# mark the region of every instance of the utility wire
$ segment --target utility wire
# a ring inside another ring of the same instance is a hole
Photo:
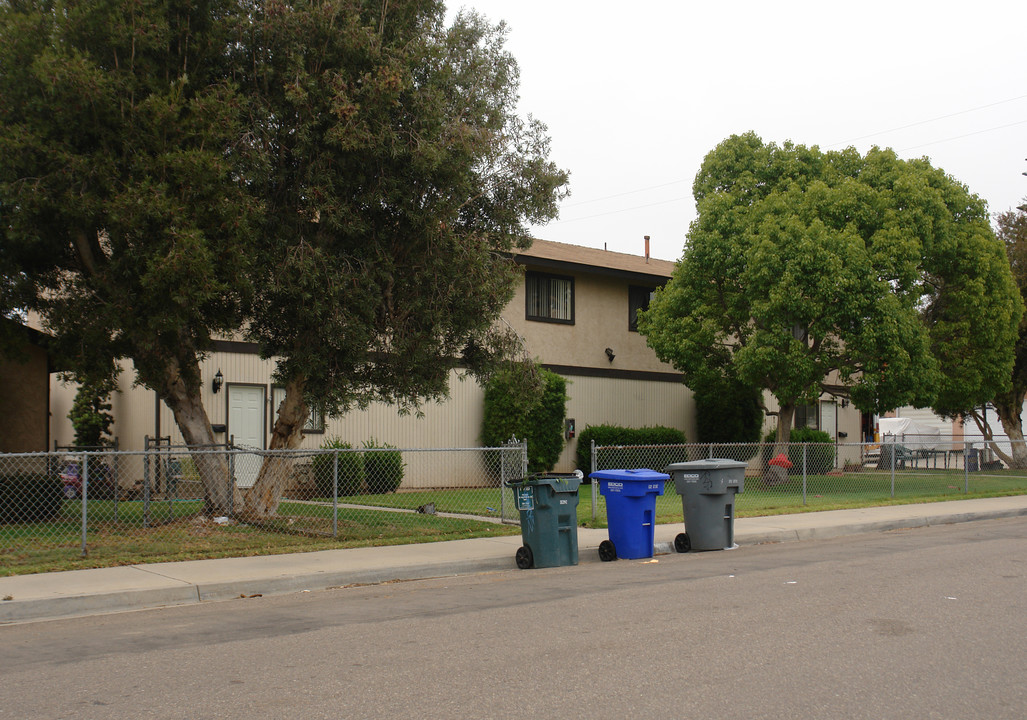
[[[950,141],[1007,128],[1027,123],[1026,119],[1008,124],[981,130],[925,143],[900,149],[898,152],[903,152]]]
[[[829,148],[888,133],[906,129],[1013,102],[1027,98],[1027,94],[1014,97],[897,127],[872,133],[823,146]],[[591,215],[553,221],[548,224],[560,224],[574,222],[612,215],[692,199],[689,197],[679,197],[668,200],[609,211]],[[602,201],[662,188],[690,181],[685,179],[660,184],[563,205],[564,208],[576,207]],[[900,149],[896,152],[903,152],[1006,128],[1027,123],[1027,119],[1004,125],[963,134]]]
[[[636,189],[588,200],[566,204],[562,207],[573,207],[593,203],[637,193],[658,189],[690,181],[686,179],[682,179],[657,185]]]
[[[916,122],[902,126],[879,131],[843,141],[836,142],[826,146],[828,148],[850,143],[888,133],[906,129],[953,117],[1004,104],[1027,98],[1027,94],[1003,100],[929,119]]]

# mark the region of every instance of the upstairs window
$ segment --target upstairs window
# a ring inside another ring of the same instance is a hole
[[[638,312],[641,310],[647,310],[655,292],[653,288],[634,286],[629,286],[629,299],[628,297],[629,312],[628,329],[632,332],[638,332]]]
[[[529,271],[526,275],[526,318],[530,320],[570,324],[574,324],[574,281],[572,277],[559,276]]]

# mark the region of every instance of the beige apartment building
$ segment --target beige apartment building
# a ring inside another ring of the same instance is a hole
[[[502,319],[522,337],[528,354],[568,380],[567,418],[574,421],[576,434],[589,425],[609,423],[629,426],[664,425],[679,428],[690,438],[696,436],[692,395],[672,367],[659,361],[633,326],[636,310],[647,306],[651,292],[670,278],[675,263],[641,256],[537,240],[531,249],[514,256],[525,276]],[[460,378],[455,370],[448,401],[424,405],[422,416],[401,415],[391,406],[379,404],[338,417],[310,418],[303,446],[316,449],[327,437],[338,437],[358,447],[370,438],[402,448],[469,448],[479,446],[483,409],[483,389],[472,378]],[[246,447],[266,448],[283,390],[272,383],[274,361],[260,359],[255,343],[221,340],[201,363],[204,402],[218,438]],[[111,398],[115,420],[113,431],[122,450],[142,450],[145,437],[170,436],[176,445],[182,442],[170,410],[149,390],[132,386],[136,375],[129,365],[122,374],[120,390]],[[73,432],[67,416],[76,390],[52,378],[50,438],[60,446],[73,443]],[[556,469],[573,470],[576,436],[568,442]]]
[[[514,257],[524,270],[523,282],[501,318],[521,336],[529,355],[568,380],[567,420],[572,421],[576,433],[567,442],[556,470],[574,470],[577,434],[590,425],[613,424],[634,427],[661,425],[681,429],[689,440],[696,438],[696,418],[692,394],[673,367],[658,360],[634,326],[637,309],[647,307],[652,291],[668,281],[676,264],[669,261],[536,239],[532,247]],[[311,417],[302,446],[317,449],[327,437],[337,437],[357,447],[372,439],[401,448],[478,448],[483,412],[483,389],[471,378],[461,378],[455,370],[448,401],[424,405],[421,416],[399,414],[394,407],[378,404],[337,417]],[[255,343],[221,340],[201,364],[204,403],[219,440],[232,440],[236,446],[266,449],[283,390],[272,383],[274,362],[260,359]],[[132,386],[136,374],[128,366],[112,399],[115,435],[122,450],[142,450],[145,437],[170,436],[174,445],[182,442],[170,411],[152,391]],[[860,414],[839,397],[824,395],[818,405],[803,408],[796,422],[824,429],[841,442],[860,439]],[[68,417],[75,390],[52,377],[50,444],[70,445],[74,435]]]

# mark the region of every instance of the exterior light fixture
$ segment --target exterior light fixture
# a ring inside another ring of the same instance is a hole
[[[605,353],[609,361],[612,363],[615,357],[614,351],[610,348],[608,346],[605,350]]]
[[[222,387],[224,382],[224,378],[219,368],[212,381],[212,390],[215,395],[220,391]]]

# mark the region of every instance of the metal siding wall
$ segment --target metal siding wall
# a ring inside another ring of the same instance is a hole
[[[695,435],[694,404],[691,391],[681,383],[568,376],[568,418],[575,418],[578,434],[589,425],[608,424],[635,427],[662,425],[683,430],[688,440],[693,440]],[[565,472],[575,469],[576,439],[567,444],[555,469]],[[584,472],[589,472],[591,468],[580,468]]]

